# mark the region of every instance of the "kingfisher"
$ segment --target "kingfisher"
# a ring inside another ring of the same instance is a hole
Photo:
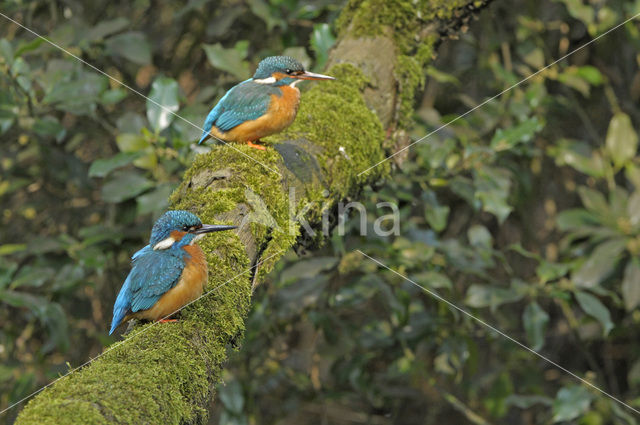
[[[183,306],[196,299],[203,293],[208,277],[208,268],[204,253],[196,242],[208,233],[233,229],[237,226],[203,224],[197,216],[185,210],[173,210],[166,212],[157,220],[152,229],[149,244],[134,254],[132,258],[132,267],[118,295],[114,305],[110,334],[121,324],[133,318],[156,321],[172,321],[165,319],[179,310]]]
[[[291,124],[296,116],[300,100],[300,91],[295,85],[303,80],[336,80],[333,77],[306,71],[301,63],[289,56],[272,56],[264,59],[260,62],[253,77],[238,84],[230,89],[210,112],[205,121],[199,145],[212,136],[227,142],[245,143],[254,148],[265,150],[264,146],[256,144],[263,137],[280,132]]]

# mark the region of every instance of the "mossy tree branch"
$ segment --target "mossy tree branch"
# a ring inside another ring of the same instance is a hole
[[[210,153],[198,156],[171,198],[171,207],[192,210],[206,222],[234,223],[242,226],[238,232],[215,233],[201,241],[210,266],[209,290],[217,288],[213,293],[183,310],[180,322],[169,325],[137,327],[125,337],[126,343],[119,345],[83,369],[66,377],[31,400],[18,417],[17,424],[206,423],[207,409],[227,355],[227,347],[243,333],[245,317],[250,306],[253,283],[260,280],[286,250],[306,242],[301,236],[295,212],[304,211],[304,219],[318,227],[322,213],[340,200],[356,196],[364,185],[380,179],[390,172],[390,162],[386,163],[361,176],[356,175],[408,141],[402,130],[409,120],[415,94],[424,82],[424,67],[432,59],[435,45],[491,0],[422,0],[418,2],[403,0],[351,0],[339,19],[339,40],[332,54],[328,73],[337,77],[337,82],[318,84],[304,94],[296,122],[286,132],[270,139],[275,148],[262,152],[242,146],[235,147],[279,173],[274,173],[228,146],[217,146]]]

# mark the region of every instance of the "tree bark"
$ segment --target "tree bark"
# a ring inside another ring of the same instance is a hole
[[[211,293],[184,309],[178,323],[136,326],[125,338],[125,343],[112,345],[107,353],[80,370],[66,377],[31,400],[18,417],[17,424],[206,423],[208,406],[220,377],[229,346],[236,346],[242,334],[253,288],[288,249],[316,244],[322,241],[321,219],[339,200],[356,197],[362,187],[389,175],[392,163],[388,161],[362,175],[358,174],[408,142],[404,129],[409,122],[415,93],[424,83],[424,68],[432,59],[439,42],[465,25],[475,12],[492,0],[351,0],[338,19],[339,37],[330,59],[327,74],[337,77],[337,81],[318,84],[303,94],[300,111],[294,124],[285,132],[270,139],[273,147],[261,152],[242,146],[215,146],[210,153],[199,155],[184,176],[182,184],[171,197],[172,208],[194,211],[205,223],[234,223],[240,226],[239,231],[215,233],[202,240],[201,245],[207,256],[210,273],[208,289]],[[305,220],[316,230],[315,236],[299,230]],[[400,155],[393,160],[397,164],[405,158]],[[246,157],[251,156],[263,166]]]

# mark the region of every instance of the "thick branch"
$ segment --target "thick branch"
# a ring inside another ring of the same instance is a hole
[[[221,232],[204,239],[201,244],[208,257],[210,272],[209,290],[217,288],[213,293],[185,309],[180,322],[158,326],[138,326],[127,337],[127,341],[80,371],[62,380],[33,399],[18,417],[18,424],[179,423],[203,423],[226,357],[227,346],[238,341],[244,330],[244,320],[250,306],[252,285],[268,272],[285,251],[309,240],[301,237],[295,213],[306,209],[305,218],[317,227],[322,213],[343,198],[356,196],[363,186],[389,174],[389,162],[358,178],[358,173],[384,158],[385,152],[407,142],[401,127],[407,123],[415,92],[423,83],[423,68],[432,58],[435,44],[453,28],[457,28],[474,10],[491,0],[424,0],[420,2],[380,0],[353,1],[345,8],[340,20],[340,38],[332,56],[328,73],[339,78],[336,82],[318,84],[304,94],[296,122],[287,132],[273,138],[274,148],[261,152],[241,146],[235,147],[279,173],[275,173],[226,146],[217,146],[210,153],[198,156],[171,199],[172,207],[192,210],[206,222],[233,222],[242,226],[238,233]]]

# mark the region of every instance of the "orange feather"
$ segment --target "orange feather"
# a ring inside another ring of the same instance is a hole
[[[296,116],[300,101],[300,92],[296,87],[284,86],[280,88],[282,96],[271,95],[271,101],[267,112],[262,116],[254,120],[246,121],[226,132],[221,132],[214,125],[209,133],[216,137],[229,142],[252,142],[272,134],[278,133],[290,125],[294,120]]]
[[[198,298],[203,293],[208,277],[208,269],[205,256],[202,250],[197,244],[184,246],[184,250],[191,256],[185,259],[185,267],[177,284],[171,289],[161,296],[155,305],[149,309],[130,314],[125,317],[123,323],[133,318],[149,320],[158,320],[166,317],[172,314],[188,303]],[[172,232],[171,236],[175,238],[184,236],[183,232]],[[182,235],[174,235],[174,233],[183,233]]]

